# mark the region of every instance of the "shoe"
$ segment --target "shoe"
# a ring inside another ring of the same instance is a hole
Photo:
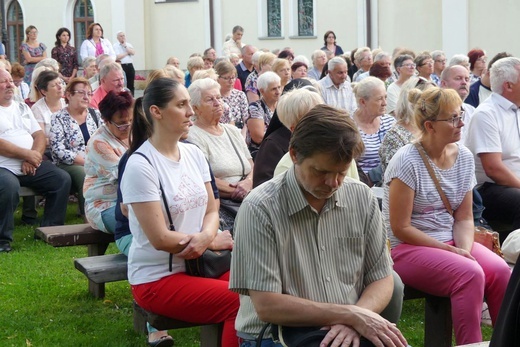
[[[148,341],[148,345],[151,347],[170,347],[174,345],[174,341],[172,337],[168,335],[164,336],[162,336],[162,337],[154,341]]]
[[[9,243],[7,242],[3,243],[0,243],[0,254],[1,252],[5,252],[7,253],[11,251],[12,249]]]

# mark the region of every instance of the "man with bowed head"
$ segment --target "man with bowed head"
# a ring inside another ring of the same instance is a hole
[[[326,104],[335,107],[341,108],[348,111],[351,116],[357,108],[357,105],[351,84],[347,79],[348,75],[348,69],[346,61],[340,57],[335,57],[328,61],[328,72],[327,76],[320,80],[318,83],[321,89],[322,96]]]
[[[123,71],[120,65],[114,62],[110,62],[101,66],[99,74],[100,82],[100,86],[96,90],[93,95],[90,102],[90,107],[97,109],[99,104],[107,94],[111,91],[120,92],[125,90],[124,83],[124,78]]]
[[[10,244],[13,240],[14,222],[14,213],[19,202],[19,190],[21,186],[28,187],[45,197],[46,201],[43,218],[41,222],[42,226],[60,225],[64,224],[69,191],[71,183],[70,176],[64,171],[56,167],[49,161],[42,161],[42,156],[46,146],[46,138],[44,133],[27,105],[13,100],[15,87],[11,75],[4,69],[0,69],[0,212],[0,253],[12,251]]]
[[[318,105],[306,114],[296,126],[290,141],[289,152],[294,165],[291,169],[256,188],[245,198],[238,213],[235,225],[235,244],[231,270],[230,289],[241,294],[240,306],[235,325],[243,347],[253,346],[266,322],[286,327],[323,327],[327,332],[320,345],[327,346],[333,341],[334,346],[406,346],[406,340],[395,325],[378,315],[390,302],[394,287],[391,262],[386,244],[386,236],[377,200],[367,185],[344,176],[352,161],[363,152],[364,146],[356,126],[345,111],[325,105]],[[282,346],[269,334],[264,334],[261,346]]]

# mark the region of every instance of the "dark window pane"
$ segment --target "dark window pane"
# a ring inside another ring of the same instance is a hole
[[[75,5],[74,12],[74,17],[85,17],[85,0],[78,0]]]
[[[21,60],[20,46],[22,42],[25,38],[25,34],[23,26],[23,14],[20,7],[18,1],[12,1],[9,6],[7,12],[7,56],[12,62],[16,61],[20,62]]]
[[[313,19],[313,0],[298,0],[298,36],[314,36]]]
[[[267,5],[268,37],[282,37],[281,28],[281,9],[280,0],[268,0]]]

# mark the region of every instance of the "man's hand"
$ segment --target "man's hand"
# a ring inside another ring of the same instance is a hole
[[[42,161],[42,154],[38,151],[34,150],[30,149],[32,150],[27,150],[25,157],[23,159],[33,166],[38,168]]]
[[[353,309],[353,313],[356,317],[355,322],[352,327],[362,336],[369,340],[377,347],[406,347],[407,343],[404,337],[396,326],[396,325],[388,321],[372,311],[355,306],[351,306]]]
[[[342,346],[347,347],[351,346],[358,347],[360,342],[360,335],[351,327],[344,325],[337,324],[330,327],[323,327],[324,330],[328,329],[329,331],[319,346],[328,346],[335,347]]]
[[[21,170],[24,175],[33,176],[36,174],[37,167],[36,167],[28,162],[29,161],[23,161],[22,163]]]

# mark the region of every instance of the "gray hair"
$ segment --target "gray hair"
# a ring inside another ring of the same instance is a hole
[[[469,64],[469,57],[463,54],[455,54],[450,60],[448,66],[459,65]]]
[[[95,64],[96,59],[93,57],[90,56],[83,59],[82,64],[83,69],[89,68],[88,67],[93,61]]]
[[[202,98],[202,94],[204,91],[216,89],[220,91],[220,84],[214,80],[210,78],[204,78],[202,79],[198,79],[191,83],[188,89],[189,94],[191,99],[191,105],[198,107],[201,105]]]
[[[335,66],[343,65],[347,66],[347,63],[344,58],[340,57],[334,57],[328,61],[328,70],[331,71],[335,69],[337,67]]]
[[[51,58],[44,58],[35,65],[35,69],[36,68],[43,66],[51,68],[53,71],[58,72],[59,70],[59,64],[55,59]]]
[[[282,95],[277,105],[277,113],[280,120],[288,130],[294,127],[301,118],[316,105],[324,103],[323,99],[319,93],[302,88],[300,89],[294,89]]]
[[[519,78],[519,72],[517,68],[520,67],[520,59],[513,57],[508,57],[497,60],[491,67],[490,74],[491,90],[496,93],[502,95],[503,93],[503,84],[506,82],[517,83]]]
[[[391,55],[389,53],[385,52],[381,51],[383,52],[379,52],[374,58],[374,63],[382,60],[386,58],[390,59],[391,61]]]
[[[354,60],[355,58],[356,63],[358,63],[362,61],[363,55],[364,53],[368,53],[371,54],[371,51],[369,47],[360,47],[362,48],[358,48],[358,49],[354,55]]]
[[[309,61],[304,55],[299,55],[295,57],[292,63],[294,64],[295,63],[300,62],[304,63],[307,67],[310,66]]]
[[[320,49],[318,49],[313,52],[311,56],[311,61],[312,59],[313,65],[314,65],[317,58],[322,55],[326,56],[326,53]]]
[[[270,83],[279,83],[281,82],[281,78],[276,73],[271,71],[267,71],[258,77],[257,83],[257,87],[259,91],[266,91]]]
[[[381,79],[371,76],[370,76],[363,79],[356,84],[353,90],[357,101],[361,99],[367,100],[371,96],[374,89],[381,87],[385,88],[385,84]]]
[[[109,73],[111,71],[118,71],[122,72],[123,71],[121,67],[118,63],[112,62],[105,64],[100,68],[99,74],[100,80],[105,78]]]
[[[432,58],[434,61],[443,56],[445,57],[445,53],[443,51],[439,50],[435,50],[430,53],[432,57]]]

